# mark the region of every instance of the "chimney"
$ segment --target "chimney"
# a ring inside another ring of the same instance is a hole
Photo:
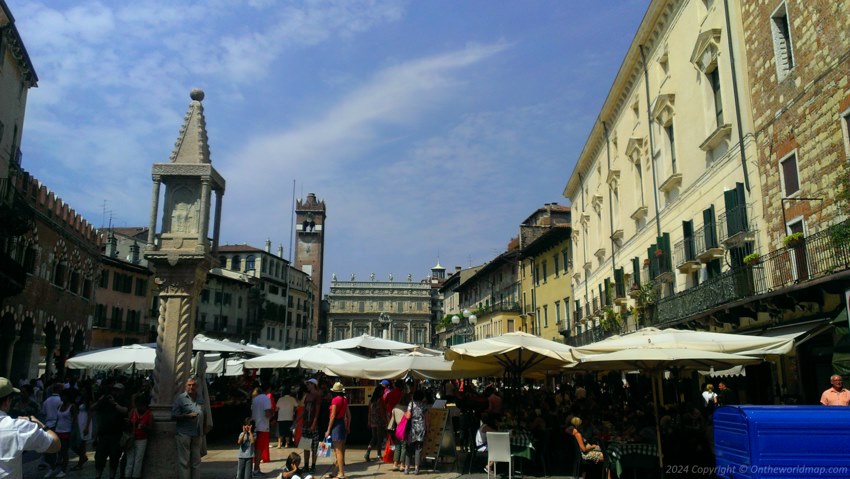
[[[279,244],[277,251],[277,255],[279,258],[283,258],[283,248],[282,244]]]
[[[456,265],[455,268],[455,272],[460,272],[462,269],[462,267]]]
[[[112,258],[116,257],[118,253],[117,248],[117,239],[111,231],[107,239],[106,252],[106,256]]]
[[[265,252],[267,253],[271,253],[271,243],[270,239],[267,239],[265,243]]]
[[[140,248],[137,242],[134,241],[133,245],[130,246],[130,259],[132,264],[139,264],[140,258]]]

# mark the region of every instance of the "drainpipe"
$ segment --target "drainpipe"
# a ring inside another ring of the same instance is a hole
[[[654,139],[652,129],[652,121],[650,105],[650,97],[648,73],[646,59],[644,53],[644,49],[643,45],[639,45],[643,65],[645,84],[645,90],[647,102],[647,115],[650,147],[649,156],[649,160],[651,165],[653,185],[653,192],[655,211],[656,228],[658,237],[662,237],[660,225],[660,215],[658,201],[658,195],[654,154]]]
[[[610,238],[612,254],[611,256],[612,266],[612,274],[615,274],[616,264],[614,252],[615,252],[615,242],[613,236],[614,232],[613,213],[613,195],[609,184],[608,194],[609,198],[609,219],[611,234]],[[607,124],[603,120],[602,124],[604,131],[606,143],[606,151],[608,171],[610,172],[611,166],[609,132],[607,128]]]
[[[731,34],[731,22],[728,4],[728,0],[724,0],[724,6],[727,31],[727,40],[729,44],[729,54],[733,88],[733,92],[738,133],[739,137],[739,148],[740,152],[744,183],[747,192],[750,192],[750,186],[748,176],[748,171],[746,161],[746,156],[744,146],[744,137],[741,116],[736,68],[733,45]]]

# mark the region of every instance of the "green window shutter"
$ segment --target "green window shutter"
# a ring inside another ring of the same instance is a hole
[[[640,258],[635,256],[632,260],[633,274],[633,283],[639,285],[640,285],[641,281],[641,271]]]
[[[610,278],[605,278],[604,281],[604,305],[609,306],[612,304],[611,301],[611,291],[610,284],[611,282]]]
[[[618,268],[614,270],[615,293],[615,298],[622,298],[626,297],[625,290],[624,268]]]
[[[695,247],[694,236],[693,221],[691,220],[681,222],[683,226],[684,250],[685,260],[690,261],[695,259]]]
[[[703,211],[704,232],[705,248],[716,248],[718,247],[714,204],[709,208]]]

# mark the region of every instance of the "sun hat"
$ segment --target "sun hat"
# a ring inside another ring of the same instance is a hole
[[[338,393],[342,393],[346,390],[345,389],[341,382],[337,382],[331,387],[331,392]]]
[[[388,386],[392,383],[389,380],[385,379],[380,382],[380,384],[383,386]]]
[[[20,393],[20,389],[13,387],[12,382],[8,379],[0,376],[0,398],[4,398],[9,395],[13,393]]]
[[[307,380],[306,383],[310,383],[316,386],[320,385],[319,384],[318,380],[314,378],[311,378]]]

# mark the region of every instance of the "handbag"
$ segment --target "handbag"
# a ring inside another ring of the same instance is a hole
[[[394,453],[392,441],[390,437],[387,437],[386,445],[383,452],[382,459],[383,463],[394,464]]]
[[[331,455],[331,451],[332,445],[330,439],[326,439],[325,441],[320,442],[318,446],[317,457],[322,458],[329,458]]]
[[[312,438],[309,437],[305,435],[302,435],[298,441],[297,445],[297,449],[304,450],[312,450]]]
[[[122,450],[125,451],[132,449],[134,446],[135,440],[132,432],[124,431],[121,436],[119,443]]]
[[[400,441],[404,441],[406,437],[406,433],[408,422],[408,418],[404,415],[399,422],[395,430],[395,438]]]

